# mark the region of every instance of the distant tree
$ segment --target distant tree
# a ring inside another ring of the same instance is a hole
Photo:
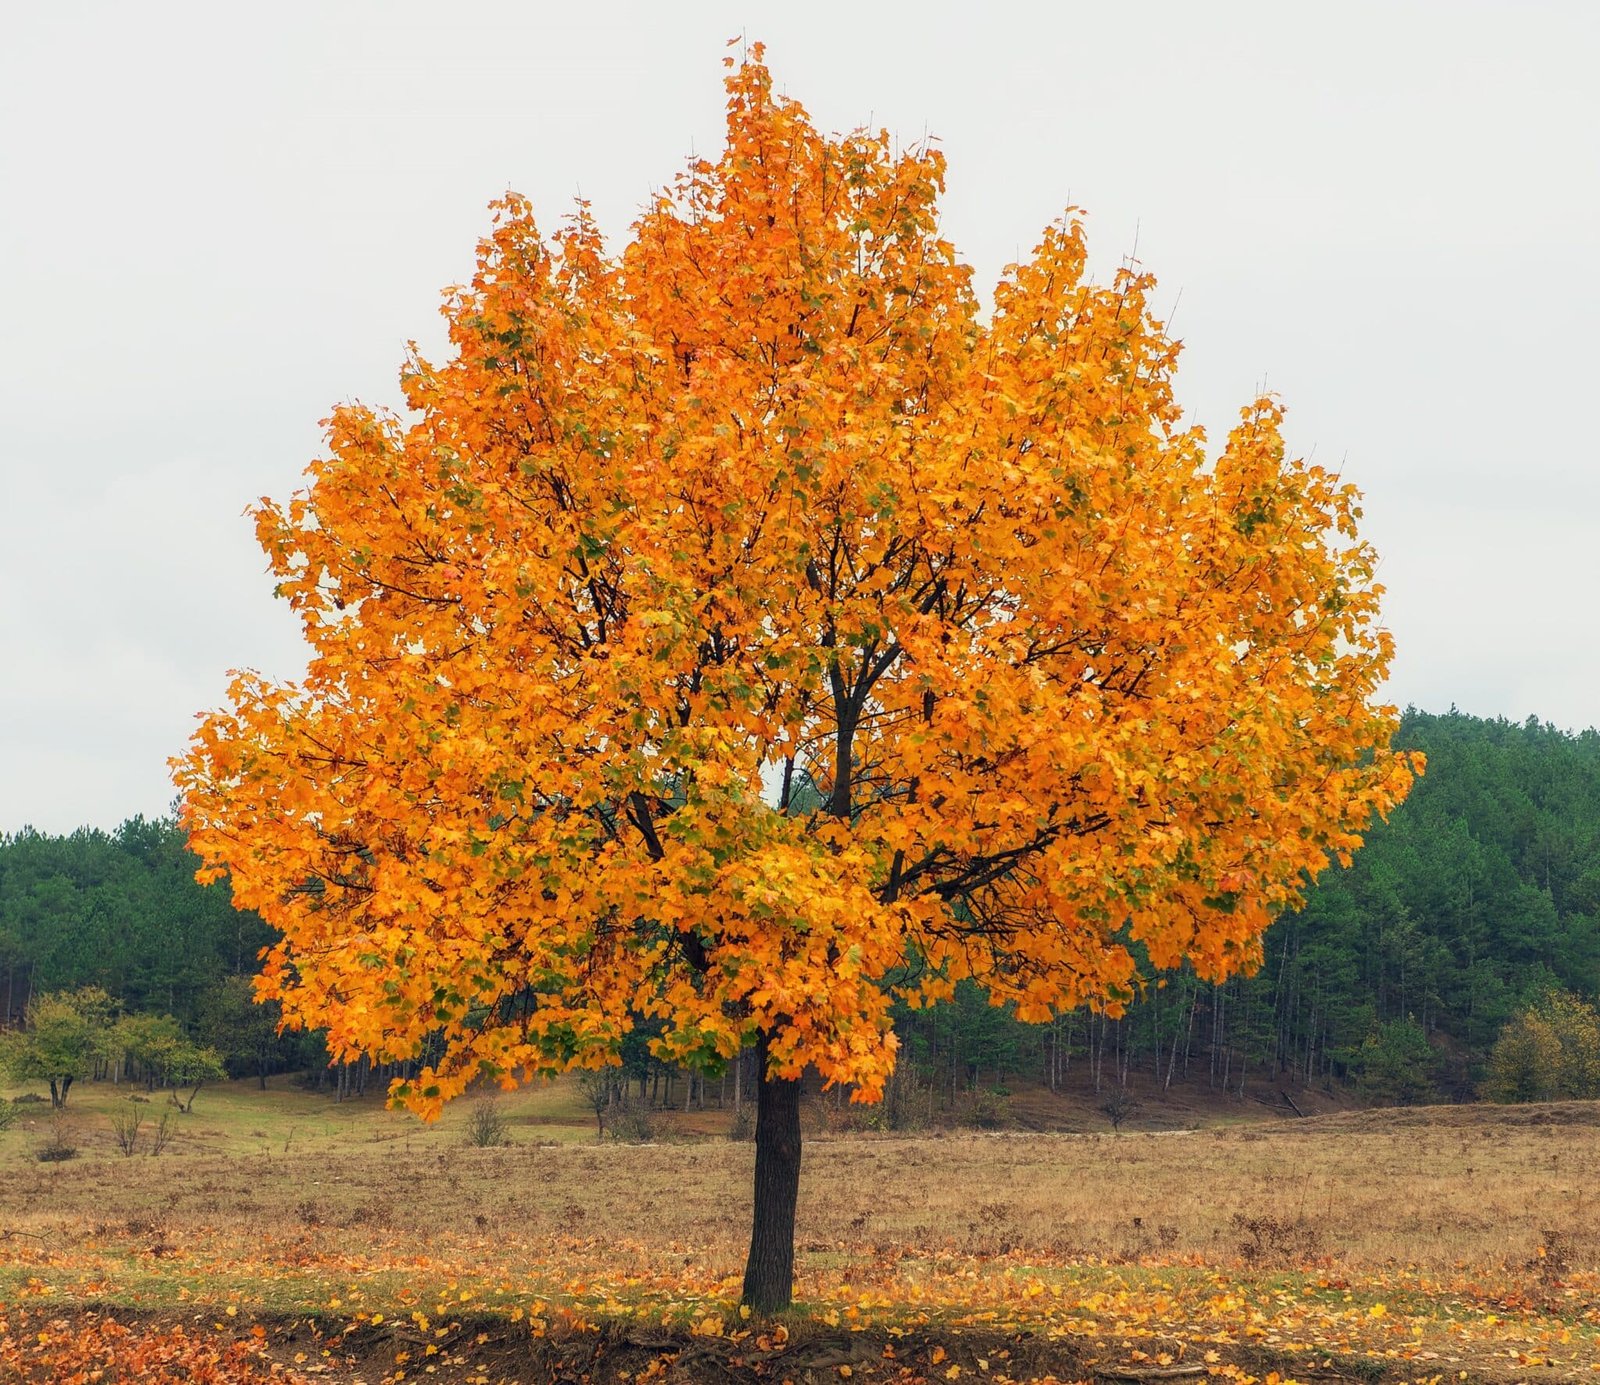
[[[619,1097],[617,1077],[609,1070],[590,1070],[579,1072],[577,1080],[577,1087],[585,1103],[594,1113],[597,1123],[597,1140],[603,1140],[605,1132],[605,1115]]]
[[[225,1080],[227,1075],[222,1059],[215,1049],[190,1043],[186,1041],[168,1058],[167,1078],[178,1091],[188,1090],[188,1098],[177,1097],[178,1105],[185,1112],[191,1111],[196,1097],[205,1084]]]
[[[277,1031],[279,1008],[275,1002],[256,1003],[251,978],[237,974],[222,978],[201,996],[195,1030],[199,1041],[217,1049],[230,1071],[237,1075],[249,1074],[256,1077],[260,1089],[265,1091],[268,1077],[282,1059],[285,1046]]]
[[[130,1075],[137,1073],[143,1080],[147,1090],[153,1090],[158,1083],[163,1081],[172,1060],[186,1043],[182,1030],[177,1020],[172,1015],[136,1014],[123,1016],[110,1031],[106,1041],[107,1048],[127,1066]]]
[[[1562,1098],[1585,1100],[1600,1097],[1600,1016],[1593,1005],[1565,991],[1547,993],[1536,1004],[1540,1012],[1555,1032],[1562,1049],[1558,1090]]]
[[[1550,990],[1513,1016],[1502,1030],[1489,1057],[1488,1070],[1481,1088],[1483,1095],[1494,1101],[1513,1102],[1566,1099],[1593,1099],[1600,1096],[1600,1016],[1592,1005],[1564,991]]]
[[[182,1110],[189,1111],[199,1091],[206,1083],[224,1080],[227,1074],[222,1057],[214,1047],[192,1041],[172,1015],[139,1014],[122,1017],[105,1038],[104,1047],[141,1075],[147,1090],[154,1090],[157,1085],[189,1090],[188,1098],[174,1097]]]
[[[1383,1023],[1375,1027],[1358,1052],[1357,1088],[1369,1099],[1387,1105],[1409,1105],[1425,1100],[1432,1090],[1432,1069],[1436,1056],[1420,1024],[1410,1017]]]
[[[624,1079],[638,1083],[638,1099],[642,1104],[651,1081],[658,1078],[664,1066],[654,1051],[654,1044],[663,1034],[665,1026],[659,1019],[637,1015],[632,1026],[623,1036],[618,1047],[619,1060]]]
[[[975,1089],[986,1070],[994,1081],[1015,1063],[1020,1045],[1022,1028],[1015,1022],[1015,1004],[991,1005],[990,998],[980,986],[965,980],[957,984],[949,1003],[947,1016],[952,1026],[951,1040],[963,1070],[962,1075],[968,1088]]]
[[[1514,1015],[1502,1029],[1489,1056],[1487,1071],[1480,1089],[1482,1095],[1493,1102],[1511,1103],[1553,1100],[1557,1097],[1562,1058],[1561,1043],[1553,1028],[1537,1013],[1527,1010]]]
[[[47,1081],[53,1108],[63,1108],[73,1082],[92,1073],[96,1060],[103,1055],[113,1009],[112,999],[98,987],[84,987],[75,991],[54,993],[36,998],[26,1009],[25,1029],[0,1036],[0,1060],[16,1081]]]

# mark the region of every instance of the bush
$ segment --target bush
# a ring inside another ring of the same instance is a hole
[[[1325,1253],[1322,1228],[1298,1216],[1292,1219],[1269,1216],[1249,1217],[1242,1213],[1235,1213],[1232,1218],[1233,1227],[1244,1235],[1238,1244],[1238,1254],[1247,1264],[1256,1267],[1272,1264],[1300,1265]]]
[[[52,1123],[50,1140],[36,1152],[39,1162],[59,1162],[69,1160],[77,1156],[77,1147],[72,1143],[70,1131],[65,1121],[59,1115]]]
[[[980,1129],[997,1129],[1008,1125],[1011,1119],[1009,1102],[1006,1097],[993,1090],[984,1089],[973,1093],[970,1104],[964,1113],[966,1123]]]
[[[651,1142],[655,1135],[653,1114],[647,1103],[627,1098],[615,1106],[606,1123],[607,1131],[613,1140],[625,1143],[641,1144]]]
[[[1122,1124],[1140,1108],[1140,1103],[1130,1092],[1126,1086],[1119,1085],[1109,1090],[1098,1107],[1111,1123],[1114,1131],[1119,1131]]]
[[[872,1109],[876,1118],[872,1128],[899,1131],[923,1130],[930,1124],[936,1098],[934,1083],[929,1075],[903,1055],[885,1084],[882,1101]],[[1004,1096],[1011,1095],[1007,1089],[997,1087],[992,1090]]]
[[[500,1147],[510,1143],[508,1122],[494,1098],[486,1097],[474,1102],[467,1123],[467,1143],[473,1147],[482,1148]]]
[[[138,1142],[139,1133],[144,1121],[144,1113],[130,1105],[115,1112],[110,1118],[113,1134],[118,1148],[124,1157],[131,1157],[135,1152]]]
[[[175,1132],[174,1113],[170,1108],[162,1111],[159,1121],[152,1131],[152,1145],[150,1151],[150,1157],[156,1157],[163,1151]]]
[[[754,1139],[755,1131],[755,1114],[751,1105],[747,1103],[736,1109],[728,1130],[728,1140],[735,1142],[748,1142]]]

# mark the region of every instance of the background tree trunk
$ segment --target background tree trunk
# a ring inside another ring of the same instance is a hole
[[[776,1078],[768,1072],[768,1034],[760,1034],[756,1054],[758,1072],[755,1177],[751,1242],[741,1300],[757,1312],[770,1313],[787,1308],[792,1301],[794,1270],[794,1228],[801,1161],[801,1135],[799,1114],[800,1080]]]

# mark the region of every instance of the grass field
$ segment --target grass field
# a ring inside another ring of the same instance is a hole
[[[78,1158],[43,1164],[35,1153],[51,1132],[47,1106],[0,1136],[0,1304],[15,1341],[81,1330],[106,1308],[152,1332],[186,1331],[258,1344],[286,1368],[343,1380],[596,1378],[1165,1379],[1161,1372],[1310,1379],[1563,1379],[1600,1372],[1600,1111],[1587,1104],[1368,1112],[1146,1133],[810,1135],[799,1211],[799,1312],[777,1329],[744,1323],[734,1309],[746,1237],[752,1146],[704,1135],[641,1146],[595,1142],[593,1118],[568,1084],[501,1097],[513,1143],[500,1149],[468,1147],[469,1100],[429,1128],[377,1105],[239,1085],[203,1091],[160,1158],[119,1154],[109,1120],[127,1096],[101,1085],[75,1088],[67,1120]]]

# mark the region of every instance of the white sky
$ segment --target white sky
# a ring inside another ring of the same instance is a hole
[[[105,826],[170,805],[166,763],[239,665],[294,677],[303,656],[241,510],[258,495],[287,496],[320,446],[319,420],[341,398],[393,404],[406,339],[438,347],[440,289],[468,276],[488,201],[509,187],[526,193],[552,227],[580,190],[614,238],[690,154],[721,147],[723,41],[742,32],[765,41],[775,78],[827,130],[882,124],[909,141],[933,133],[950,158],[946,229],[985,287],[1070,200],[1085,207],[1101,272],[1135,246],[1187,346],[1179,394],[1216,438],[1263,380],[1287,402],[1291,443],[1361,485],[1399,649],[1389,695],[1398,702],[1584,727],[1600,721],[1600,475],[1591,427],[1600,315],[1600,4],[1576,3],[1286,3],[798,4],[285,3],[261,5],[52,2],[7,7],[0,46],[0,831]]]

